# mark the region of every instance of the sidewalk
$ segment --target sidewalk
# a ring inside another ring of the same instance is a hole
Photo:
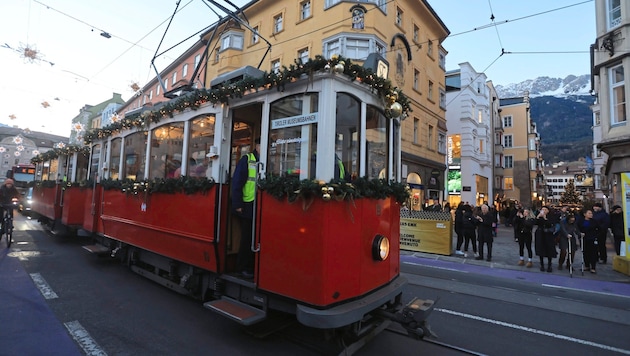
[[[577,288],[586,288],[604,292],[614,290],[616,294],[630,295],[630,277],[614,270],[612,264],[615,252],[611,241],[607,241],[608,253],[608,259],[606,264],[598,264],[596,275],[586,270],[583,275],[581,271],[582,259],[581,251],[576,252],[572,279],[568,269],[558,270],[558,257],[552,260],[553,272],[541,272],[539,258],[533,250],[533,267],[518,266],[519,256],[519,245],[514,240],[512,227],[501,225],[498,229],[498,236],[494,238],[492,258],[491,263],[484,260],[475,260],[472,248],[469,246],[468,257],[455,255],[456,236],[453,232],[453,243],[452,254],[448,256],[421,252],[401,251],[401,258],[403,262],[427,264],[442,268],[448,268],[478,273],[490,274],[528,280],[536,282],[547,283],[551,280],[556,283]],[[527,261],[527,249],[524,253],[525,261]]]

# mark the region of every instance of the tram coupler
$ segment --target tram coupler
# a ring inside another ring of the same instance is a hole
[[[435,301],[431,300],[423,300],[416,297],[400,310],[393,313],[383,310],[379,310],[380,315],[398,323],[404,328],[408,336],[417,339],[421,339],[426,336],[437,337],[431,330],[427,321],[428,317],[433,310]]]

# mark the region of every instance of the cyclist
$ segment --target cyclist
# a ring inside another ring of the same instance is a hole
[[[4,217],[4,206],[12,204],[14,199],[19,199],[20,194],[14,185],[14,181],[8,177],[0,188],[0,217]],[[0,229],[0,233],[4,233],[4,225]],[[13,208],[9,211],[12,217]]]

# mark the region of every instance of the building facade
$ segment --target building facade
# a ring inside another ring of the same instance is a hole
[[[447,72],[445,77],[447,110],[446,114],[448,134],[447,141],[447,186],[448,200],[452,207],[462,202],[467,202],[472,205],[477,206],[486,203],[493,204],[493,151],[494,147],[493,138],[493,117],[494,113],[493,100],[496,96],[492,86],[487,83],[485,74],[476,72],[468,62],[459,64],[459,69]]]
[[[596,26],[596,41],[591,47],[593,62],[592,74],[593,89],[598,98],[597,104],[593,106],[595,119],[600,121],[601,131],[601,140],[596,147],[608,156],[604,170],[603,190],[609,193],[606,197],[608,205],[617,204],[624,205],[621,189],[621,173],[630,172],[630,127],[628,123],[630,108],[627,104],[627,95],[630,91],[630,80],[625,80],[625,72],[630,73],[630,2],[620,0],[595,0]]]
[[[541,188],[544,183],[544,179],[541,171],[542,159],[539,148],[540,144],[540,138],[535,123],[531,120],[530,113],[529,93],[522,97],[500,99],[501,120],[503,129],[502,141],[503,151],[503,187],[504,195],[502,205],[509,205],[518,202],[525,206],[539,205],[539,197],[542,192]]]

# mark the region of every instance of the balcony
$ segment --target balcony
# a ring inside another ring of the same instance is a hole
[[[502,165],[495,165],[494,170],[494,175],[497,176],[503,176],[504,173],[504,169]]]
[[[503,154],[504,150],[504,146],[501,144],[495,144],[494,147],[494,153],[497,154]]]

